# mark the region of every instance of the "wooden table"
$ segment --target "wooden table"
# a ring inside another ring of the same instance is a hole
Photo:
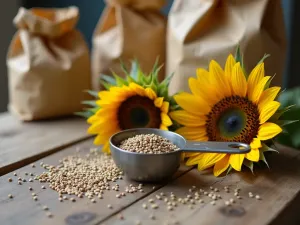
[[[17,185],[17,177],[13,176],[14,172],[23,177],[25,172],[39,174],[45,170],[39,166],[41,161],[48,164],[56,165],[62,157],[75,154],[76,149],[81,149],[83,154],[93,147],[92,138],[86,134],[87,125],[84,120],[77,118],[72,118],[29,123],[21,123],[8,114],[0,114],[0,225],[33,225],[37,224],[50,225],[66,224],[71,225],[122,224],[137,224],[137,220],[141,220],[141,224],[167,224],[224,225],[287,225],[300,224],[299,210],[300,206],[300,151],[282,147],[279,154],[273,154],[268,158],[270,169],[263,167],[257,168],[254,176],[251,172],[233,173],[225,177],[216,178],[211,175],[211,171],[200,172],[195,169],[182,166],[173,179],[165,184],[144,184],[144,193],[129,194],[120,199],[116,198],[115,192],[106,192],[103,199],[93,203],[87,198],[78,199],[74,202],[69,201],[59,202],[57,193],[46,185],[46,189],[41,189],[41,185],[38,180],[30,183],[39,197],[39,201],[33,201],[28,188],[29,182]],[[191,210],[190,205],[179,205],[172,211],[168,211],[163,200],[156,200],[159,206],[158,210],[150,208],[145,210],[141,205],[151,198],[155,199],[162,192],[168,195],[172,192],[176,195],[185,197],[193,185],[210,192],[210,185],[220,190],[221,199],[216,201],[214,206],[208,196],[202,196],[204,203],[196,203]],[[224,201],[235,197],[232,192],[236,188],[240,188],[242,199],[236,199],[232,206],[225,206]],[[122,190],[131,183],[136,184],[134,182],[124,179],[118,182]],[[41,206],[47,205],[54,216],[49,219]],[[262,199],[257,200],[248,196],[249,192],[260,195]],[[230,192],[226,193],[222,187],[229,186]],[[108,204],[113,204],[113,209],[106,208]],[[119,219],[118,214],[125,216],[123,220]],[[12,194],[15,198],[9,199],[8,194]],[[155,216],[154,220],[150,218],[151,213]],[[13,182],[8,182],[8,178],[13,178]],[[36,167],[32,168],[31,163],[35,163]]]

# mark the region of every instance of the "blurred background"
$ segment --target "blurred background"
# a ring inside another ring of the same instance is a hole
[[[13,26],[12,21],[17,12],[18,8],[21,6],[28,8],[35,7],[66,7],[72,5],[79,7],[81,16],[77,27],[84,35],[90,47],[91,47],[91,39],[93,31],[105,5],[104,0],[26,0],[9,0],[2,3],[0,24],[1,28],[0,45],[1,50],[0,57],[0,112],[7,111],[7,102],[8,95],[7,84],[6,57],[7,49],[11,39],[16,30]],[[286,31],[288,43],[288,48],[286,60],[284,79],[284,88],[290,88],[300,86],[300,68],[297,64],[297,59],[300,58],[300,44],[298,40],[300,40],[300,30],[296,28],[296,21],[300,22],[300,14],[297,12],[300,7],[300,0],[282,0],[282,4],[285,17]],[[166,5],[162,11],[167,14],[173,1],[172,0],[168,0]]]

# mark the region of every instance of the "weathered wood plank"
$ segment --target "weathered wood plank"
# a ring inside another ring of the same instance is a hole
[[[106,191],[103,195],[103,199],[96,198],[97,202],[93,203],[86,197],[81,199],[76,197],[77,201],[73,202],[68,201],[58,202],[58,193],[49,188],[47,184],[36,181],[32,183],[26,182],[21,185],[17,185],[17,177],[25,177],[24,172],[40,174],[45,170],[39,166],[40,161],[52,165],[57,165],[59,160],[65,156],[75,154],[78,148],[82,149],[82,154],[86,154],[92,146],[92,140],[87,140],[46,157],[36,162],[35,161],[36,168],[32,168],[30,164],[15,171],[19,176],[13,176],[13,172],[0,177],[0,224],[11,225],[19,225],[17,224],[27,225],[44,224],[42,225],[65,224],[73,225],[84,224],[101,224],[101,221],[113,214],[125,208],[162,186],[157,184],[155,189],[153,189],[153,184],[143,186],[144,193],[138,192],[134,194],[128,194],[120,199],[116,198],[117,191]],[[124,190],[130,183],[135,184],[137,183],[124,179],[117,182],[120,186],[120,192]],[[32,200],[31,192],[27,189],[30,185],[38,195],[39,201]],[[53,218],[47,218],[46,213],[42,208],[43,205],[47,205],[54,216]],[[191,169],[182,166],[175,177],[180,175]],[[14,195],[13,199],[8,199],[8,194]],[[108,209],[107,206],[109,204],[113,205],[113,209]],[[8,182],[9,177],[14,178],[13,182]],[[41,185],[45,185],[47,189],[41,189]]]
[[[272,169],[258,169],[254,175],[248,172],[244,172],[239,174],[235,173],[222,178],[214,178],[211,173],[192,170],[173,182],[136,203],[122,212],[125,219],[121,221],[114,215],[103,223],[107,224],[116,224],[121,225],[134,224],[138,220],[142,222],[141,224],[174,224],[175,220],[178,224],[195,225],[215,225],[219,224],[226,225],[238,225],[245,224],[250,225],[285,224],[294,225],[299,224],[300,184],[300,161],[299,152],[285,149],[284,153],[272,155],[269,159],[269,163]],[[200,197],[204,200],[205,204],[197,203],[194,205],[194,209],[190,209],[188,204],[185,205],[181,204],[172,211],[168,211],[166,205],[163,201],[156,201],[159,205],[159,209],[144,210],[141,206],[151,198],[160,192],[168,193],[172,192],[179,197],[186,197],[189,193],[188,189],[194,185],[197,186],[198,191],[200,187],[210,193],[210,185],[217,188],[221,191],[216,193],[221,195],[222,199],[216,201],[216,205],[211,204],[212,199],[202,194]],[[235,199],[236,203],[229,207],[225,205],[224,201],[231,198]],[[234,195],[234,189],[238,187],[241,189],[240,195],[243,199],[237,199]],[[258,200],[249,197],[249,192],[260,195],[262,199]],[[286,209],[292,209],[286,217],[284,209],[289,205],[291,206]],[[225,193],[224,186],[229,186],[230,193]],[[149,218],[150,213],[155,215],[155,221]]]
[[[83,119],[74,117],[54,120],[48,120],[24,123],[19,121],[14,117],[7,113],[2,113],[0,116],[0,176],[8,172],[25,165],[44,156],[52,153],[68,145],[88,138],[90,136],[86,133],[87,125]]]

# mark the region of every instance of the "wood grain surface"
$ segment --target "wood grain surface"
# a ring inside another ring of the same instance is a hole
[[[104,223],[111,224],[125,225],[134,224],[138,220],[143,224],[175,224],[198,225],[263,225],[270,224],[293,225],[300,224],[299,206],[300,182],[300,161],[299,152],[285,149],[284,153],[278,154],[273,154],[269,159],[269,164],[274,169],[260,168],[253,176],[250,172],[234,173],[222,178],[214,178],[209,171],[201,172],[194,170],[190,171],[178,179],[136,203],[122,212],[124,220],[121,220],[114,215]],[[194,195],[188,191],[194,184],[198,190],[201,188],[210,193],[210,186],[217,188],[221,191],[215,193],[221,195],[222,199],[217,200],[215,205],[211,204],[212,199],[205,195],[200,195],[204,202],[194,204],[192,210],[188,204],[180,204],[171,212],[167,210],[166,202],[160,201],[156,201],[159,205],[159,209],[144,210],[141,205],[151,199],[155,199],[156,195],[162,192],[168,195],[172,192],[177,196],[183,198],[189,194]],[[294,210],[289,212],[289,216],[285,216],[283,212],[286,207],[292,204],[294,205]],[[237,199],[233,192],[237,188],[241,188],[240,195],[243,199]],[[249,197],[249,192],[260,195],[261,200]],[[231,197],[236,201],[230,206],[225,206],[225,201],[229,201]],[[229,186],[230,193],[225,192],[224,186]],[[149,217],[152,213],[155,216],[154,220]]]
[[[64,147],[79,141],[86,139],[90,137],[86,132],[88,126],[83,119],[76,117],[53,120],[47,120],[27,123],[19,121],[14,117],[7,113],[2,113],[0,116],[0,176],[8,172],[25,165],[42,157],[50,154],[63,148]]]
[[[77,202],[72,202],[68,200],[63,202],[58,202],[58,193],[49,188],[47,184],[38,181],[30,182],[26,182],[21,185],[17,184],[17,177],[26,177],[25,172],[29,173],[40,174],[45,170],[39,166],[40,161],[52,165],[57,165],[59,160],[68,155],[78,154],[75,150],[80,149],[80,154],[84,154],[88,153],[90,148],[93,147],[92,140],[88,140],[67,148],[64,150],[53,154],[35,162],[36,168],[33,168],[29,165],[16,170],[17,176],[14,176],[12,172],[0,177],[0,224],[11,225],[36,225],[41,224],[45,225],[62,224],[74,225],[83,224],[99,224],[111,215],[116,214],[123,209],[133,204],[140,199],[160,188],[163,184],[157,185],[151,184],[143,186],[144,193],[138,192],[134,194],[128,194],[124,197],[120,198],[116,198],[116,194],[126,189],[124,188],[130,184],[138,184],[125,179],[117,182],[120,186],[120,191],[106,191],[103,195],[103,199],[95,198],[97,202],[93,203],[87,198],[76,198]],[[28,188],[30,185],[38,196],[39,201],[34,201]],[[47,205],[53,214],[53,218],[48,218],[45,211],[41,207]],[[174,177],[177,177],[191,169],[182,166]],[[13,199],[8,198],[9,193],[13,195]],[[8,182],[8,178],[12,178],[14,182]],[[107,207],[108,203],[112,205],[113,209]],[[46,185],[46,189],[41,188],[42,185]]]

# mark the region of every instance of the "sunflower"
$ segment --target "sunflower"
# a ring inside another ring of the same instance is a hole
[[[233,169],[237,171],[241,171],[242,163],[253,170],[253,162],[258,162],[260,159],[265,161],[264,152],[272,149],[267,146],[268,141],[283,131],[276,118],[280,104],[276,99],[281,87],[269,87],[271,76],[265,76],[263,58],[255,67],[247,77],[241,61],[236,60],[241,57],[235,58],[230,54],[226,62],[224,71],[216,61],[212,60],[209,65],[209,71],[199,68],[197,71],[197,78],[189,78],[189,86],[192,93],[182,92],[173,97],[181,109],[170,113],[170,117],[183,126],[175,131],[190,140],[205,141],[234,141],[246,143],[251,146],[251,151],[246,154],[193,153],[186,153],[187,160],[186,162],[187,166],[198,165],[198,170],[202,170],[213,167],[214,176],[218,176],[227,170]]]
[[[90,91],[88,92],[98,98],[94,101],[83,102],[94,107],[89,109],[83,113],[87,117],[87,121],[90,125],[87,133],[96,135],[94,142],[95,145],[103,145],[102,151],[109,153],[109,138],[115,133],[122,130],[134,128],[157,128],[167,130],[173,123],[168,115],[169,109],[174,101],[168,95],[168,86],[170,78],[165,79],[160,83],[157,79],[159,68],[155,64],[151,73],[149,74],[144,74],[139,66],[137,61],[132,61],[132,72],[128,72],[126,68],[122,65],[126,78],[126,80],[113,73],[114,77],[102,75],[102,83],[106,89],[96,94]]]

